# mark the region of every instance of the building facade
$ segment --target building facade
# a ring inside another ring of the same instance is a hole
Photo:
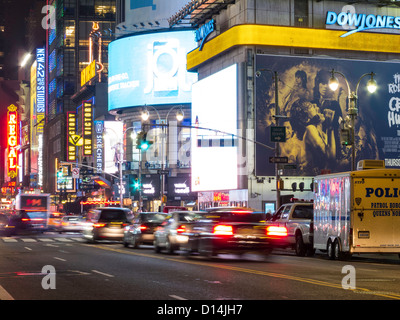
[[[340,134],[342,128],[351,124],[347,118],[354,110],[349,111],[351,104],[356,100],[357,116],[355,123],[355,160],[368,159],[384,159],[387,167],[398,167],[398,136],[395,103],[398,99],[398,65],[399,51],[395,44],[399,31],[400,10],[397,3],[363,1],[352,4],[338,1],[281,1],[237,0],[220,4],[220,8],[209,1],[193,1],[171,16],[170,27],[188,25],[198,28],[198,48],[187,54],[187,70],[198,72],[200,92],[212,92],[217,101],[217,95],[236,95],[236,100],[229,101],[223,106],[217,103],[214,107],[225,108],[226,116],[236,109],[237,133],[238,139],[245,138],[246,143],[238,144],[237,167],[225,172],[220,178],[235,174],[238,182],[232,182],[233,190],[246,190],[246,203],[253,208],[273,211],[277,202],[282,203],[290,197],[312,199],[312,178],[322,172],[336,172],[351,170],[351,146],[342,145]],[[192,124],[198,119],[202,127],[202,109],[212,99],[204,100],[204,95],[193,95],[192,110],[200,103],[196,116],[192,113]],[[193,173],[198,169],[192,159],[192,185],[203,179],[216,180],[216,175],[209,177],[208,172],[201,172],[197,178]],[[233,84],[225,77],[217,93],[213,88],[221,72],[234,76],[236,80]],[[213,186],[207,186],[202,190],[198,189],[204,196],[204,202],[215,200]],[[366,92],[366,86],[372,75],[378,84],[378,89],[373,95]],[[339,89],[335,92],[328,91],[327,84],[334,75],[340,82]],[[200,143],[192,143],[191,155],[207,152],[198,147]],[[232,192],[227,188],[224,192],[226,202],[233,204],[229,197]],[[208,156],[215,157],[220,150],[215,148]],[[226,158],[219,165],[222,169],[230,158]],[[283,126],[283,136],[278,132]]]

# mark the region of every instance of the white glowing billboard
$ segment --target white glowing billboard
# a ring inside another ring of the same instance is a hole
[[[233,65],[225,69],[193,84],[192,91],[192,126],[196,126],[199,128],[193,128],[191,136],[191,147],[192,191],[203,191],[237,189],[238,185],[238,153],[237,149],[238,142],[235,135],[237,134],[237,65]]]
[[[186,54],[197,46],[194,37],[194,32],[185,30],[136,35],[118,39],[110,43],[109,50],[108,95],[108,105],[109,111],[116,109],[148,105],[181,104],[191,102],[191,91],[192,85],[197,79],[197,74],[186,71]]]
[[[122,156],[123,158],[123,149],[122,145],[123,137],[123,123],[118,121],[104,121],[104,134],[103,138],[104,148],[104,172],[106,173],[113,174],[118,172],[118,165],[119,157]]]

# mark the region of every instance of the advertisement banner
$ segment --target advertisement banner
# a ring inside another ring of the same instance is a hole
[[[288,165],[281,165],[284,175],[301,176],[316,176],[326,169],[333,173],[351,170],[351,147],[342,145],[340,139],[340,121],[348,116],[349,100],[348,84],[351,91],[355,91],[358,84],[357,97],[358,116],[355,121],[355,141],[356,163],[363,159],[383,159],[387,168],[400,168],[400,63],[305,57],[262,55],[256,55],[256,70],[261,70],[255,84],[256,104],[256,141],[275,147],[270,138],[271,126],[275,126],[275,84],[272,72],[278,72],[278,97],[279,115],[288,117],[279,121],[279,126],[286,126],[286,142],[280,144],[280,156],[288,158]],[[256,176],[270,176],[275,174],[275,165],[267,160],[275,155],[274,151],[256,145]],[[369,93],[366,86],[370,76],[361,77],[373,71],[379,88],[373,93]],[[339,74],[335,74],[340,86],[333,92],[328,85],[332,69],[343,74],[345,78]]]
[[[115,40],[109,44],[108,111],[121,108],[148,105],[178,104],[191,103],[191,93],[192,85],[197,79],[197,73],[186,72],[186,54],[197,46],[193,31],[179,31],[175,32],[164,32],[132,36]]]

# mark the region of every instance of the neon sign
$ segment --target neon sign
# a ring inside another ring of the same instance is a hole
[[[83,126],[83,156],[92,156],[92,152],[93,150],[92,145],[93,121],[93,107],[91,102],[89,101],[83,101],[83,122],[82,120]]]
[[[195,41],[201,41],[201,43],[199,47],[199,51],[202,51],[204,44],[209,35],[215,30],[215,24],[213,19],[211,20],[199,28],[195,31]]]
[[[17,148],[19,147],[18,140],[18,118],[17,107],[13,104],[8,107],[7,118],[7,145],[8,143],[7,152],[7,160],[8,158],[7,167],[7,173],[10,178],[13,179],[17,177],[18,159],[18,152]]]
[[[76,121],[77,121],[76,117],[76,113],[72,112],[67,112],[67,157],[68,161],[75,161],[76,159],[76,148],[77,150],[76,144],[77,144],[75,140],[74,140],[76,136]]]
[[[372,29],[384,28],[389,29],[400,29],[400,16],[389,16],[369,14],[370,15],[353,13],[344,12],[336,13],[328,10],[326,18],[326,25],[332,25],[336,24],[342,27],[354,27],[355,29],[348,32],[339,37],[347,37],[347,36],[357,32]]]

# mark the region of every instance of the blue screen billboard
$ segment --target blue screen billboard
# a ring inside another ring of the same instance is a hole
[[[122,108],[149,105],[176,104],[191,103],[191,92],[192,84],[197,81],[197,73],[190,73],[186,71],[186,53],[197,47],[193,31],[176,31],[174,32],[163,32],[137,35],[119,39],[110,43],[109,48],[108,107],[109,111]]]
[[[284,175],[303,176],[314,176],[320,174],[322,170],[328,170],[333,173],[351,170],[351,147],[342,145],[340,138],[340,119],[347,119],[349,104],[349,94],[347,85],[342,75],[334,74],[339,81],[339,88],[334,92],[328,86],[332,69],[345,75],[351,91],[355,91],[358,81],[358,113],[355,128],[355,163],[364,159],[383,159],[387,168],[400,168],[400,63],[337,59],[263,55],[258,55],[256,59],[256,70],[267,69],[277,71],[279,79],[278,104],[281,116],[287,116],[286,120],[281,119],[279,125],[286,127],[286,142],[280,144],[280,156],[288,157],[289,169],[285,170]],[[256,141],[275,147],[270,138],[271,126],[275,126],[275,85],[271,72],[262,71],[260,77],[256,78]],[[274,150],[256,146],[256,176],[271,176],[275,174],[275,165],[269,162],[269,157],[274,157]],[[360,79],[363,75],[374,71],[378,87],[375,93],[368,93],[367,86],[370,75]]]

